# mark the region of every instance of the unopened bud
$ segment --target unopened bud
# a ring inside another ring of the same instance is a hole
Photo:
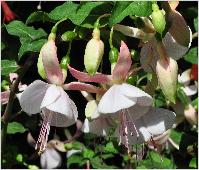
[[[70,64],[70,59],[69,55],[66,55],[66,56],[62,58],[60,65],[61,68],[67,70],[68,68],[68,64]]]
[[[118,59],[119,52],[118,52],[117,48],[114,47],[113,46],[109,52],[109,59],[110,63],[116,63]]]
[[[172,102],[175,103],[176,97],[176,92],[177,78],[178,66],[176,61],[169,57],[167,58],[160,58],[157,62],[156,68],[156,72],[158,79],[160,87],[162,90],[166,98]]]
[[[191,125],[197,125],[198,123],[197,122],[198,118],[197,117],[197,113],[193,106],[190,104],[189,104],[188,108],[185,109],[184,113],[187,120]]]
[[[102,59],[102,57],[104,53],[104,44],[100,39],[100,33],[99,29],[95,28],[93,31],[93,38],[87,43],[85,51],[84,59],[84,63],[86,70],[90,75],[94,75],[98,69],[99,66]]]
[[[157,4],[153,4],[152,7],[153,11],[151,15],[152,17],[152,22],[155,29],[158,33],[162,34],[163,30],[164,31],[166,23],[165,18],[165,17],[162,10],[159,10],[159,8]]]
[[[39,75],[44,79],[46,79],[46,73],[43,65],[41,51],[38,58],[37,66]]]
[[[62,33],[61,39],[64,41],[68,42],[73,40],[77,35],[78,34],[73,31],[69,31],[65,32],[63,35]]]

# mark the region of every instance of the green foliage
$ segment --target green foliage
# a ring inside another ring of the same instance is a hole
[[[193,107],[197,110],[198,110],[198,98],[199,97],[195,98],[192,102]]]
[[[112,165],[113,166],[108,165],[104,162],[103,161],[100,157],[96,156],[97,157],[92,158],[90,161],[93,168],[98,169],[111,169],[118,168],[116,166]]]
[[[5,76],[8,76],[10,72],[11,73],[16,72],[19,68],[19,67],[15,61],[9,60],[2,60],[1,63],[1,74]]]
[[[18,36],[20,39],[21,44],[26,43],[24,42],[29,43],[33,41],[37,40],[41,38],[45,38],[47,36],[46,32],[42,29],[41,28],[37,30],[36,30],[32,27],[30,27],[26,26],[23,22],[19,21],[14,21],[12,22],[7,25],[6,24],[6,28],[9,34],[12,35]]]
[[[113,142],[108,142],[110,143],[107,143],[104,149],[105,152],[117,154],[118,152],[118,151],[114,146]]]
[[[180,144],[183,133],[175,130],[176,129],[172,129],[171,132],[170,137],[175,143],[179,145]]]
[[[198,31],[198,17],[196,18],[194,18],[194,25],[195,31]]]
[[[50,18],[48,14],[48,13],[41,11],[37,11],[32,13],[31,13],[29,17],[27,18],[26,23],[27,25],[35,22],[39,22],[40,21],[44,23],[49,21],[50,22],[56,22]]]
[[[192,48],[191,48],[188,53],[184,56],[185,61],[189,62],[193,64],[197,64],[198,62],[198,48],[196,47]]]
[[[197,162],[195,161],[197,161],[195,157],[193,158],[192,158],[189,164],[189,167],[192,168],[197,168]]]
[[[73,155],[68,158],[67,161],[67,168],[69,168],[71,164],[78,164],[82,163],[83,159],[83,157],[82,156],[73,154]]]
[[[137,1],[131,2],[123,1],[117,1],[113,9],[112,14],[110,18],[109,23],[111,26],[120,22],[127,16],[129,15],[144,16],[149,16],[152,12],[152,3],[150,2]]]
[[[44,44],[47,42],[47,39],[39,39],[41,40],[34,41],[30,43],[26,43],[22,44],[19,50],[18,56],[20,60],[21,58],[24,54],[25,54],[29,52],[39,52]]]
[[[15,122],[10,122],[12,123],[8,123],[7,131],[7,135],[8,134],[23,133],[28,130],[25,128],[24,127],[21,123]]]
[[[93,150],[89,149],[87,149],[87,148],[83,150],[83,157],[88,159],[92,158],[95,154]]]

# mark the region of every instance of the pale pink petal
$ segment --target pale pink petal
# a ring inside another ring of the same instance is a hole
[[[136,98],[132,99],[128,98],[128,97],[123,95],[121,92],[122,85],[116,85],[118,84],[114,85],[102,96],[102,97],[100,101],[98,107],[98,111],[101,113],[105,113],[103,114],[110,113],[114,113],[122,109],[128,108],[136,104],[137,100]]]
[[[56,168],[62,165],[61,164],[62,159],[60,155],[55,149],[51,148],[47,148],[41,156],[40,161],[41,167],[44,169],[51,169]]]
[[[175,10],[179,4],[179,1],[177,0],[171,0],[173,1],[168,1],[169,5],[171,9]]]
[[[1,92],[1,104],[3,104],[3,105],[8,103],[9,98],[10,94],[10,90],[6,90],[8,91]]]
[[[188,26],[182,15],[178,12],[174,10],[171,10],[168,14],[168,22],[172,23],[171,24],[171,25],[168,31],[169,31],[169,32],[177,42],[183,46],[188,47],[190,44],[190,40],[191,36],[192,36]]]
[[[16,73],[10,73],[9,75],[10,81],[11,83],[18,78],[18,74]]]
[[[53,113],[51,123],[50,125],[52,126],[61,127],[66,127],[71,125],[75,123],[77,119],[78,115],[78,114],[76,106],[72,100],[71,100],[67,94],[61,87],[57,87],[58,91],[59,89],[60,96],[52,103],[42,108],[42,117],[45,115],[51,113],[49,112]]]
[[[87,73],[81,72],[73,68],[69,65],[68,64],[68,68],[73,77],[74,77],[80,81],[87,82],[105,83],[107,83],[111,81],[111,77],[112,76],[108,75],[97,73],[93,76],[92,76]]]
[[[155,108],[151,107],[151,108],[141,119],[143,120],[145,128],[146,126],[148,130],[152,135],[159,135],[163,133],[167,130],[171,128],[175,120],[176,115],[175,114],[175,113],[166,109],[159,108]]]
[[[113,70],[112,77],[113,75],[113,80],[124,80],[126,77],[130,68],[132,63],[131,56],[130,52],[126,44],[122,41],[121,42],[120,52],[119,55],[118,60]]]
[[[188,45],[187,47],[181,45],[177,42],[176,41],[171,35],[168,31],[163,39],[163,42],[165,46],[168,56],[176,60],[177,60],[183,57],[188,50],[189,49]]]
[[[47,79],[48,79],[50,83],[54,84],[58,84],[59,85],[63,84],[63,77],[61,69],[59,65],[59,62],[57,56],[57,48],[54,40],[50,40],[45,44],[44,45],[41,50],[42,59],[45,71],[47,75]]]
[[[45,95],[46,91],[49,87],[50,85],[46,83],[39,80],[36,80],[28,86],[26,90],[24,91],[23,92],[19,100],[21,106],[23,111],[25,111],[27,114],[32,115],[30,114],[35,114],[40,112],[40,107],[43,99]]]
[[[105,92],[105,90],[101,88],[96,87],[92,85],[78,82],[70,82],[72,83],[64,84],[62,87],[66,90],[74,90],[85,91],[91,93],[97,93],[101,94]]]
[[[136,103],[142,106],[151,106],[152,104],[152,97],[148,94],[136,87],[125,83],[124,82],[121,86],[120,91],[121,94],[128,97],[128,98],[132,100],[137,101]]]

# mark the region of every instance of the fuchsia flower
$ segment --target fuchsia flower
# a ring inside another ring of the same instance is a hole
[[[98,73],[94,76],[90,76],[86,73],[80,72],[69,66],[69,70],[74,77],[81,81],[89,82],[93,82],[107,84],[110,88],[106,92],[101,98],[98,105],[95,110],[91,118],[96,119],[90,123],[86,118],[83,130],[85,132],[91,132],[95,133],[99,135],[107,135],[107,128],[114,123],[119,123],[119,127],[116,128],[115,134],[119,139],[119,143],[124,143],[130,152],[130,145],[137,143],[142,143],[151,139],[155,135],[161,134],[171,127],[173,123],[175,117],[174,113],[165,109],[152,108],[152,100],[151,96],[146,93],[138,88],[134,86],[127,84],[126,80],[132,63],[130,53],[128,48],[124,42],[121,42],[119,57],[114,69],[112,75],[106,75]]]
[[[3,22],[9,22],[15,19],[16,18],[16,14],[10,9],[8,5],[5,1],[1,1],[1,5],[3,10],[4,15]]]
[[[74,102],[72,101],[64,90],[84,90],[93,93],[102,93],[103,90],[94,86],[87,84],[77,82],[73,82],[66,84],[64,84],[65,79],[62,73],[57,56],[57,49],[54,40],[50,40],[42,47],[41,51],[42,59],[48,83],[46,83],[40,80],[37,80],[30,84],[20,97],[19,101],[22,108],[26,113],[30,115],[40,113],[43,119],[43,123],[41,129],[38,140],[36,144],[35,149],[39,149],[39,154],[45,150],[47,142],[50,129],[50,126],[65,127],[69,126],[73,124],[77,121],[78,114],[76,106]]]

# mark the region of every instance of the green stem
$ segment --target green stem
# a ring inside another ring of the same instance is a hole
[[[67,53],[67,56],[71,55],[70,54],[72,44],[72,40],[71,42],[70,40],[69,45]]]
[[[110,32],[110,36],[109,41],[110,48],[113,48],[112,40],[113,34],[113,27],[112,27]]]
[[[1,144],[2,149],[5,149],[6,137],[7,128],[11,113],[12,113],[12,109],[15,96],[16,93],[18,89],[18,86],[22,78],[28,70],[31,65],[33,64],[34,60],[35,58],[36,60],[36,56],[35,55],[31,55],[26,61],[22,70],[18,77],[13,84],[10,89],[10,94],[7,106],[6,107],[5,111],[2,117],[2,122],[4,123],[2,132],[1,137],[2,137]]]

